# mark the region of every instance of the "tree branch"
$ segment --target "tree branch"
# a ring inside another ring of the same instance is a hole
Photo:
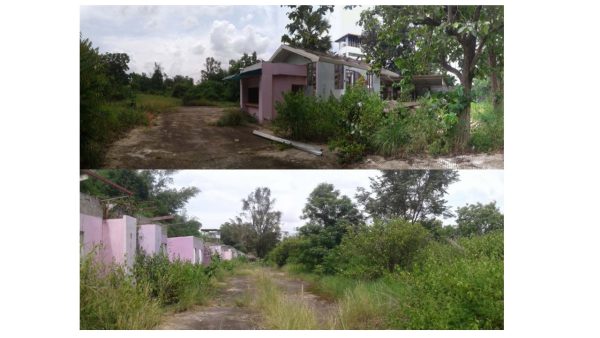
[[[475,68],[479,58],[480,58],[483,51],[483,48],[486,43],[488,38],[493,35],[499,30],[503,28],[503,23],[497,27],[492,30],[485,36],[482,39],[478,46],[472,61],[471,65],[470,66],[469,65],[471,73]]]
[[[444,69],[452,73],[458,77],[461,82],[462,82],[462,73],[457,69],[451,66],[445,59],[441,59],[440,63]]]

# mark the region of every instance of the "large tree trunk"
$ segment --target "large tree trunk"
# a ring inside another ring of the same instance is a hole
[[[474,61],[475,53],[475,47],[476,41],[474,37],[472,37],[463,42],[464,59],[464,63],[461,80],[460,80],[463,87],[464,94],[468,101],[468,103],[461,113],[459,114],[458,119],[457,132],[455,142],[455,151],[459,152],[463,152],[466,150],[470,137],[470,126],[471,118],[470,113],[471,93],[472,83],[474,75],[471,69],[471,66]]]
[[[488,52],[488,60],[489,66],[491,70],[491,90],[493,98],[493,106],[495,111],[499,111],[503,105],[503,85],[497,74],[497,61],[495,52],[491,48]]]

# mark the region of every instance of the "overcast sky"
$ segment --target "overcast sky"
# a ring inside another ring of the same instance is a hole
[[[90,39],[95,47],[99,47],[101,52],[119,52],[126,53],[131,57],[130,70],[139,73],[152,73],[154,62],[159,62],[170,77],[178,74],[189,76],[198,80],[206,58],[210,56],[215,57],[226,68],[230,59],[239,59],[244,52],[249,53],[256,51],[260,59],[268,59],[281,43],[281,36],[285,33],[285,26],[289,20],[285,14],[288,9],[277,6],[81,6],[80,11],[80,29],[82,37]],[[360,33],[360,28],[356,23],[364,7],[357,7],[351,10],[345,10],[337,5],[334,12],[327,15],[331,28],[329,33],[333,41],[346,33]]]
[[[276,199],[275,209],[282,212],[282,230],[292,231],[305,223],[300,218],[302,210],[311,191],[320,183],[325,182],[333,184],[342,193],[355,200],[356,187],[369,187],[369,177],[376,177],[380,171],[372,170],[181,170],[174,175],[174,186],[179,187],[196,186],[202,191],[187,204],[186,209],[189,216],[195,217],[203,224],[203,228],[218,228],[222,223],[239,214],[242,207],[242,199],[247,197],[256,187],[270,187],[272,197]],[[503,170],[459,170],[460,181],[451,185],[447,196],[448,204],[453,210],[468,203],[488,203],[494,200],[503,212],[504,202],[504,183]],[[444,224],[453,224],[453,220],[444,220]]]

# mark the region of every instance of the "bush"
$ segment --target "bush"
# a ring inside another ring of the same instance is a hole
[[[170,262],[166,255],[155,255],[149,256],[141,254],[136,256],[136,261],[134,267],[134,274],[136,281],[147,283],[150,287],[152,297],[156,298],[162,306],[173,306],[178,310],[185,310],[189,308],[193,305],[202,303],[205,299],[209,284],[207,273],[202,265],[196,265],[189,262],[178,261]]]
[[[276,264],[279,268],[289,263],[296,263],[299,256],[301,252],[306,246],[306,242],[298,238],[287,238],[282,241],[268,254],[267,259],[269,261]]]
[[[475,122],[470,141],[473,150],[480,152],[489,152],[503,149],[504,141],[504,128],[503,111],[501,110],[494,111],[492,103],[488,101],[477,103],[472,103],[472,118]]]
[[[442,155],[451,152],[453,144],[456,126],[458,122],[458,115],[466,103],[461,86],[451,92],[435,94],[421,98],[418,109],[411,111],[399,106],[389,114],[374,135],[373,142],[377,151],[384,156],[393,155],[420,154]]]
[[[313,96],[307,96],[302,93],[289,92],[284,94],[284,100],[276,102],[275,107],[277,115],[273,122],[273,124],[278,134],[298,140],[319,141],[326,141],[337,132],[337,124],[339,107],[336,99],[332,97],[326,100],[319,99]]]
[[[228,108],[224,110],[224,115],[220,117],[216,124],[216,125],[221,127],[226,126],[238,126],[247,123],[255,123],[256,119],[252,116],[244,112],[238,108]]]
[[[410,274],[403,272],[397,274],[394,279],[396,283],[407,285],[401,294],[403,301],[395,312],[398,318],[404,319],[391,321],[390,326],[415,329],[503,329],[503,245],[502,232],[463,240],[459,243],[466,249],[462,252],[452,246],[433,243],[423,253],[418,270]]]
[[[337,268],[339,273],[350,278],[358,278],[373,279],[381,277],[387,272],[393,272],[398,268],[409,270],[412,266],[414,260],[418,253],[427,243],[430,235],[428,231],[419,224],[414,224],[400,219],[385,222],[377,221],[371,226],[366,227],[357,232],[351,233],[344,238],[337,254],[338,263]]]
[[[145,281],[135,281],[120,266],[99,264],[95,262],[95,253],[93,252],[82,259],[80,269],[80,329],[149,329],[159,324],[162,313],[158,301],[152,297],[151,288]]]

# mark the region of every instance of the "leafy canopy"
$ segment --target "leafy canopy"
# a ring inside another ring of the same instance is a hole
[[[335,6],[328,6],[324,5],[316,6],[316,9],[309,5],[302,5],[298,6],[292,5],[288,5],[290,11],[286,13],[291,22],[286,25],[287,33],[282,36],[281,41],[293,47],[302,48],[317,51],[326,52],[332,48],[331,37],[327,34],[331,26],[324,17],[328,13],[333,12]]]

